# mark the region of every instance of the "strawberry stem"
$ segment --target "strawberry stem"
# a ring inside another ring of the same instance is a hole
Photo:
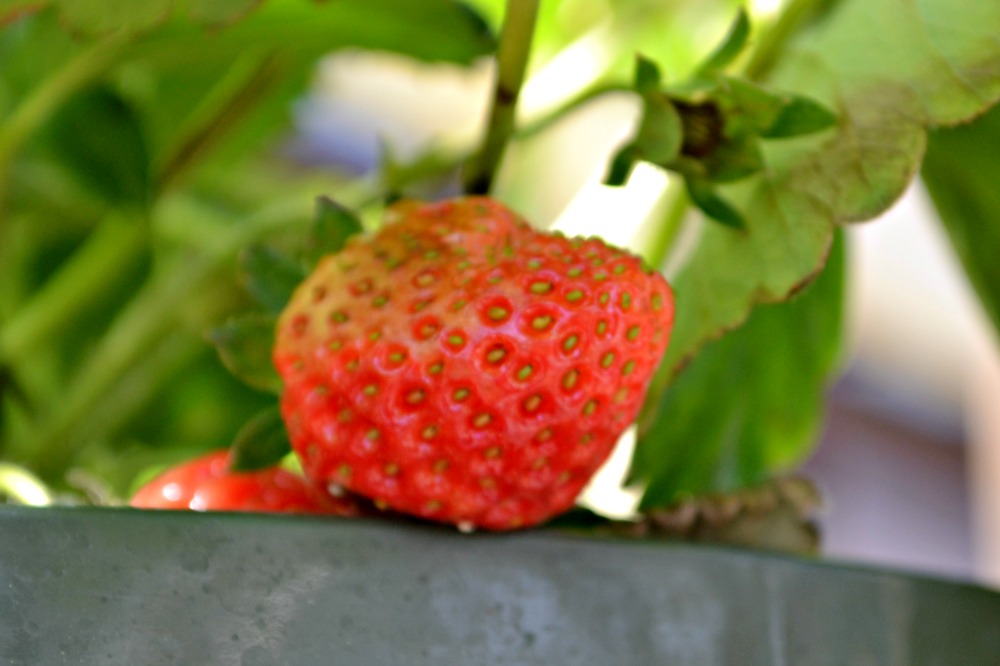
[[[497,57],[497,74],[487,131],[480,152],[472,162],[465,176],[465,191],[470,194],[488,194],[491,190],[495,174],[515,127],[516,106],[525,75],[539,4],[538,0],[508,0],[506,14],[501,33]]]

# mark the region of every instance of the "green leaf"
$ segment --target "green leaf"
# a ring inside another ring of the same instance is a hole
[[[134,33],[144,31],[166,20],[170,13],[173,0],[143,0],[139,2],[132,0],[53,0],[49,3],[59,8],[61,19],[74,28],[89,33],[109,33],[113,32]]]
[[[323,196],[316,199],[316,212],[307,242],[305,256],[307,265],[311,267],[316,265],[323,256],[339,252],[350,237],[362,231],[362,225],[359,218],[350,210],[328,197]]]
[[[835,130],[792,140],[761,142],[766,169],[748,179],[721,187],[719,193],[745,216],[746,233],[736,234],[715,225],[706,225],[692,254],[673,282],[679,299],[673,336],[666,362],[674,371],[702,345],[745,320],[755,303],[781,301],[812,278],[829,250],[835,224],[871,218],[888,208],[907,187],[923,156],[927,127],[953,124],[974,116],[1000,96],[1000,50],[995,39],[1000,32],[1000,2],[958,3],[948,0],[926,0],[916,5],[905,0],[841,0],[836,9],[798,35],[772,71],[767,86],[806,97],[835,110],[841,119]]]
[[[236,377],[250,386],[262,390],[279,394],[283,385],[272,363],[271,356],[274,340],[274,330],[276,322],[275,317],[258,314],[250,314],[236,317],[209,332],[209,338],[216,348],[223,365]]]
[[[272,246],[255,244],[247,247],[239,254],[239,261],[243,279],[249,293],[268,311],[274,314],[279,314],[287,304],[296,288],[306,277],[301,264],[280,250]]]
[[[235,472],[244,472],[264,469],[278,464],[292,449],[278,406],[276,405],[265,409],[253,417],[236,436],[230,450],[230,469]]]
[[[825,387],[840,358],[842,339],[842,304],[844,292],[844,250],[842,240],[834,244],[823,273],[798,297],[783,303],[757,306],[744,326],[705,346],[652,407],[652,425],[638,437],[630,479],[647,484],[643,507],[665,506],[689,494],[734,490],[765,481],[773,472],[791,469],[811,451],[819,435]],[[678,305],[695,295],[678,290]]]
[[[703,74],[721,70],[733,62],[745,48],[750,32],[750,23],[745,9],[740,7],[735,19],[722,43],[712,52],[701,66],[699,71]]]
[[[744,229],[746,225],[741,214],[716,193],[711,183],[703,180],[686,179],[685,183],[692,202],[710,218],[727,226],[736,229]]]
[[[136,113],[120,96],[105,88],[94,88],[78,94],[62,107],[50,122],[47,138],[50,152],[73,173],[74,177],[93,191],[112,202],[143,206],[147,203],[150,193],[150,167],[145,138]]]
[[[671,163],[680,153],[684,137],[684,132],[680,115],[675,107],[665,95],[658,94],[644,97],[643,113],[635,140],[632,145],[635,152],[644,160],[657,164]]]
[[[1000,106],[995,106],[989,112],[967,125],[931,133],[922,175],[953,246],[962,262],[967,274],[995,328],[1000,332],[1000,151]]]

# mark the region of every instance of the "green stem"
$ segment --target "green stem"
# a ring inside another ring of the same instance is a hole
[[[21,307],[0,331],[0,361],[13,363],[47,342],[53,333],[65,328],[83,310],[96,301],[142,256],[147,236],[147,226],[144,220],[121,214],[112,214],[97,227],[79,249],[37,293],[28,303]]]
[[[820,13],[828,11],[835,2],[823,2],[819,0],[791,0],[774,23],[760,33],[752,53],[743,68],[743,75],[752,80],[761,80],[766,77],[774,66],[788,42],[803,25],[817,17]]]
[[[0,202],[2,202],[4,185],[10,162],[23,145],[66,99],[104,72],[116,60],[126,42],[121,36],[112,36],[72,58],[58,71],[43,82],[20,104],[0,127]]]
[[[22,444],[22,449],[11,452],[44,477],[53,480],[73,462],[80,441],[73,436],[77,424],[103,400],[105,395],[150,348],[164,338],[176,324],[176,314],[180,308],[206,292],[217,271],[245,245],[281,227],[299,220],[309,219],[312,202],[297,197],[292,201],[279,202],[235,227],[220,243],[209,248],[195,260],[179,259],[185,266],[164,269],[160,276],[145,286],[119,315],[110,329],[47,414],[43,416]]]
[[[465,191],[471,194],[486,194],[490,192],[494,177],[515,127],[517,103],[524,80],[540,0],[508,0],[507,11],[502,29],[497,57],[497,77],[486,136],[479,154],[472,162],[465,179]]]
[[[193,112],[180,140],[167,156],[159,170],[156,187],[158,191],[164,191],[172,185],[245,117],[273,88],[280,80],[282,70],[276,58],[254,54],[238,60],[205,97]]]
[[[634,88],[630,85],[623,83],[602,83],[583,90],[579,93],[545,115],[526,124],[515,132],[515,136],[519,139],[532,137],[542,132],[581,108],[598,99],[612,94],[625,93],[635,93]]]
[[[690,203],[683,185],[673,179],[664,196],[667,198],[666,211],[654,229],[649,240],[641,250],[641,254],[648,264],[658,269],[662,269],[669,256],[684,219],[689,209]]]

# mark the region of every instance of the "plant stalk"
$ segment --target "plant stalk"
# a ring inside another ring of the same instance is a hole
[[[480,152],[472,162],[465,176],[465,192],[471,194],[488,194],[492,188],[494,177],[515,128],[517,103],[524,80],[540,0],[508,0],[506,14],[501,34],[497,57],[497,75],[487,131]]]

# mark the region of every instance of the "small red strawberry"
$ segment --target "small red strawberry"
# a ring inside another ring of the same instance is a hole
[[[341,252],[325,258],[297,290],[278,322],[274,361],[284,381],[282,412],[293,445],[309,478],[349,489],[395,510],[434,520],[498,530],[536,524],[567,510],[637,414],[650,379],[667,345],[673,314],[672,292],[660,274],[643,269],[639,259],[594,239],[571,239],[535,230],[509,210],[487,198],[469,198],[433,204],[402,202],[389,209],[385,226],[375,235],[353,237]]]
[[[331,514],[343,516],[357,516],[364,512],[358,503],[350,497],[333,497],[313,486],[302,477],[277,466],[253,472],[230,472],[229,467],[230,458],[228,450],[220,450],[169,469],[141,488],[133,497],[130,503],[135,508],[210,511],[235,511]]]

